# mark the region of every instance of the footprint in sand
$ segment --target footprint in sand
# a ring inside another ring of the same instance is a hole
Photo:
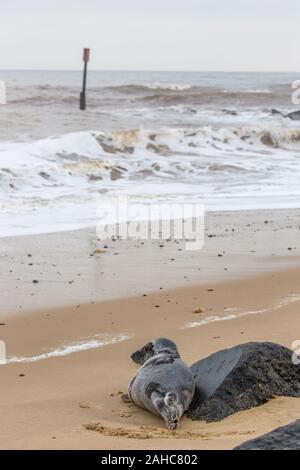
[[[88,402],[84,401],[80,401],[78,404],[79,407],[84,409],[88,409],[92,408],[92,404]]]
[[[135,413],[132,411],[127,411],[125,412],[120,412],[119,415],[121,418],[128,418],[133,416],[137,413]]]

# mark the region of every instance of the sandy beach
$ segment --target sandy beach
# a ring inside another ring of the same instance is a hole
[[[273,341],[292,348],[292,343],[299,338],[300,325],[299,308],[300,297],[299,282],[300,268],[299,209],[208,213],[205,222],[205,242],[203,250],[196,252],[186,251],[182,243],[174,241],[118,241],[106,243],[97,240],[94,229],[21,237],[1,238],[0,243],[0,279],[2,288],[0,315],[0,339],[6,342],[8,364],[0,366],[1,382],[1,403],[0,448],[8,449],[230,449],[243,442],[299,418],[300,400],[293,398],[277,398],[260,407],[238,413],[216,423],[194,422],[185,417],[175,434],[169,433],[160,419],[132,405],[125,405],[120,398],[137,369],[130,359],[130,354],[149,339],[165,336],[175,340],[185,361],[190,364],[219,350],[250,341]]]

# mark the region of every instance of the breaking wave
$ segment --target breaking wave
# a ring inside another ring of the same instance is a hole
[[[38,214],[40,222],[47,227],[47,217],[54,221],[53,212],[64,224],[72,220],[72,226],[94,225],[97,206],[110,197],[125,195],[147,204],[153,202],[197,202],[205,204],[208,210],[217,210],[280,207],[298,207],[300,198],[299,180],[300,176],[299,154],[300,150],[300,129],[274,127],[235,127],[215,128],[209,125],[195,128],[164,128],[151,130],[139,129],[124,131],[79,132],[26,143],[0,143],[0,186],[2,194],[0,205],[2,217],[0,228],[5,233],[10,224],[10,215],[19,216],[18,224],[20,228],[28,223],[21,218],[20,214]],[[48,214],[44,221],[41,213]]]

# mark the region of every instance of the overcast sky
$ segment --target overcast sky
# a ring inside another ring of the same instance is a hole
[[[81,49],[85,46],[92,48],[91,68],[102,70],[183,70],[300,71],[300,0],[294,0],[22,0],[0,0],[0,69],[81,69]]]

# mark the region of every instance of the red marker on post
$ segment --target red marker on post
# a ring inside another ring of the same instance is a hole
[[[80,110],[85,110],[86,108],[86,91],[87,71],[87,65],[89,61],[90,57],[90,49],[88,48],[84,48],[83,53],[84,69],[83,80],[83,84],[82,91],[80,94]]]

